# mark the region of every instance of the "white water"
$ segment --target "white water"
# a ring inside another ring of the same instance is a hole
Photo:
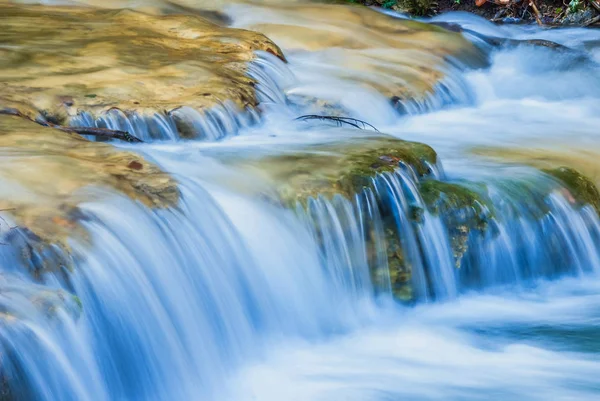
[[[26,296],[16,299],[2,290],[1,309],[23,318],[2,325],[2,365],[17,399],[54,400],[566,400],[597,399],[600,393],[600,296],[600,225],[591,207],[573,208],[546,180],[535,198],[550,207],[551,213],[538,221],[530,215],[538,205],[510,197],[506,186],[534,174],[527,169],[505,168],[465,158],[460,151],[475,144],[522,144],[527,140],[563,138],[566,130],[577,143],[598,140],[597,65],[577,65],[564,72],[555,52],[527,47],[495,52],[489,70],[470,72],[454,78],[466,89],[464,102],[425,114],[399,117],[382,95],[354,87],[356,96],[345,97],[353,82],[330,82],[329,96],[385,132],[431,144],[442,155],[446,177],[485,180],[495,192],[494,202],[500,209],[494,238],[476,238],[469,272],[456,271],[441,219],[426,213],[423,224],[415,231],[406,221],[409,204],[421,202],[410,171],[377,178],[372,190],[352,200],[315,201],[313,209],[329,236],[325,250],[319,248],[306,218],[240,189],[267,186],[249,173],[224,167],[217,159],[284,151],[295,144],[324,141],[345,131],[289,120],[304,108],[285,104],[286,97],[272,84],[262,86],[266,113],[262,126],[243,129],[237,138],[218,143],[153,144],[135,148],[153,158],[180,181],[182,200],[178,210],[151,211],[117,195],[109,202],[83,204],[94,249],[72,239],[78,264],[71,283],[84,308],[77,320],[70,302],[49,321]],[[405,248],[413,259],[415,278],[425,280],[417,268],[435,273],[431,285],[417,281],[424,302],[412,308],[395,304],[386,291],[372,291],[360,225],[377,225],[376,194],[392,204]],[[319,95],[325,85],[310,74],[310,55],[291,60],[291,76],[282,65],[266,70],[287,93]],[[17,259],[7,250],[0,249],[8,283],[29,280],[16,272]],[[535,33],[503,27],[503,36],[524,37]],[[568,43],[579,46],[589,31],[574,32]],[[215,140],[225,135],[215,126],[228,124],[225,119],[208,130]],[[122,115],[101,123],[121,128]],[[557,61],[541,71],[532,67],[541,61]],[[47,276],[45,287],[60,287],[59,281]],[[339,223],[350,220],[352,230],[340,230]],[[175,138],[165,129],[160,138]],[[476,31],[482,23],[468,20]]]

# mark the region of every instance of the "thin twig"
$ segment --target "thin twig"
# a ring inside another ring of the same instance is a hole
[[[44,120],[36,120],[22,113],[18,110],[13,108],[0,108],[0,114],[16,116],[23,118],[44,126],[53,128],[70,133],[76,133],[82,135],[88,135],[112,139],[117,139],[133,143],[139,143],[143,141],[125,131],[91,127],[72,127],[57,125]]]
[[[535,0],[530,0],[529,2],[529,6],[531,6],[534,12],[534,16],[538,25],[543,26],[543,23],[541,19],[541,14],[534,1]]]
[[[588,0],[591,5],[598,11],[600,12],[600,1],[596,0]]]
[[[299,117],[294,120],[302,120],[304,121],[313,119],[320,120],[327,120],[336,122],[340,127],[343,123],[349,125],[359,129],[366,129],[367,126],[378,132],[380,131],[377,128],[365,121],[349,117],[332,116],[314,115],[304,115]]]
[[[595,16],[597,17],[592,18],[582,25],[583,27],[587,27],[596,23],[600,21],[600,16]]]

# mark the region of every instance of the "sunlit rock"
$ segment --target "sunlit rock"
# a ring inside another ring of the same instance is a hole
[[[267,51],[283,59],[280,49],[262,34],[238,29],[224,28],[195,15],[175,15],[157,16],[131,10],[104,10],[79,7],[4,4],[0,4],[0,23],[2,27],[3,45],[0,51],[0,108],[15,108],[33,118],[43,118],[56,124],[82,123],[81,112],[92,120],[115,108],[127,114],[132,121],[137,114],[141,119],[170,114],[174,110],[184,106],[202,113],[230,102],[238,111],[254,107],[257,103],[254,87],[256,82],[245,74],[248,63],[254,59],[256,50]],[[179,125],[187,124],[184,118]],[[172,120],[178,121],[176,114]]]
[[[31,236],[28,247],[39,245],[45,249],[47,244],[56,244],[62,249],[68,249],[67,237],[72,234],[85,239],[85,233],[78,223],[83,217],[77,206],[81,203],[90,200],[98,200],[116,190],[150,207],[166,207],[176,205],[179,195],[175,180],[137,154],[121,150],[107,144],[89,141],[76,134],[71,134],[55,129],[45,127],[18,117],[0,115],[0,154],[3,160],[0,164],[0,178],[2,185],[0,206],[7,221],[12,220],[11,228],[3,232],[15,240],[23,235]],[[46,258],[49,264],[52,258]]]
[[[249,163],[265,174],[276,186],[284,202],[293,205],[297,202],[305,203],[308,197],[341,195],[349,197],[372,184],[372,180],[378,173],[392,172],[402,164],[412,167],[420,175],[428,175],[431,166],[436,164],[437,158],[435,151],[425,144],[400,140],[384,136],[374,135],[369,137],[357,138],[347,138],[343,141],[326,144],[308,146],[292,152],[266,157]]]
[[[374,89],[391,99],[398,108],[405,108],[414,105],[426,107],[443,101],[444,95],[461,96],[462,88],[457,87],[449,75],[452,66],[447,62],[452,59],[456,64],[479,66],[485,63],[483,55],[459,33],[449,31],[434,25],[391,17],[367,8],[336,4],[290,4],[279,2],[278,4],[258,5],[236,5],[228,8],[228,13],[232,16],[234,25],[262,32],[277,43],[291,57],[311,52],[311,56],[306,60],[293,60],[300,65],[296,73],[306,75],[318,71],[321,77],[328,76],[332,80],[357,82],[368,88]],[[433,99],[435,92],[442,98]]]

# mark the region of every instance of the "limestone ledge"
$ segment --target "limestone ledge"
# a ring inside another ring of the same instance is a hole
[[[201,111],[228,101],[234,103],[240,110],[257,105],[254,80],[246,75],[246,69],[258,50],[267,51],[283,59],[282,51],[262,34],[245,30],[222,27],[198,16],[181,14],[153,15],[127,9],[115,10],[68,6],[11,4],[0,2],[0,37],[3,45],[0,49],[0,108],[15,108],[32,118],[44,118],[56,124],[68,125],[70,119],[84,111],[95,118],[107,111],[115,108],[127,112],[136,112],[142,115],[169,112],[183,105]]]
[[[78,208],[79,203],[93,199],[97,200],[103,195],[108,196],[116,190],[149,207],[168,207],[178,204],[179,192],[175,180],[155,165],[143,159],[140,155],[119,149],[107,144],[89,141],[81,136],[42,126],[22,118],[0,115],[0,170],[1,189],[0,206],[7,221],[12,220],[17,228],[11,229],[3,226],[3,232],[8,235],[15,230],[32,238],[33,242],[43,245],[55,245],[64,250],[68,250],[67,236],[87,237],[79,222],[83,217]],[[91,193],[83,189],[91,187],[109,190]]]
[[[262,18],[240,18],[242,27],[264,33],[292,56],[296,53],[311,52],[319,55],[317,61],[327,66],[323,71],[328,74],[332,74],[338,79],[349,80],[376,90],[389,98],[398,106],[404,102],[420,102],[429,98],[448,75],[448,59],[453,58],[468,66],[479,67],[487,63],[483,54],[459,33],[449,31],[436,25],[395,18],[365,7],[337,4],[317,4],[313,2],[283,2],[263,4],[253,2],[247,5],[237,5],[242,11],[235,12],[236,8],[232,7],[234,15],[242,14],[258,15]]]

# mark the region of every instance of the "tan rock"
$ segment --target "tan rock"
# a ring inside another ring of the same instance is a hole
[[[150,207],[165,207],[177,204],[179,194],[175,180],[139,155],[102,143],[89,141],[81,136],[42,126],[18,117],[0,115],[0,178],[2,185],[0,192],[0,206],[19,227],[25,228],[40,238],[42,242],[58,244],[67,249],[66,237],[75,233],[79,236],[86,236],[79,225],[77,208],[80,203],[90,199],[90,194],[81,189],[92,187],[109,189],[107,196],[115,190]]]
[[[167,112],[182,106],[203,110],[230,100],[240,109],[257,105],[253,80],[246,75],[247,63],[255,58],[254,51],[263,50],[284,58],[278,47],[262,34],[238,29],[223,28],[197,16],[189,15],[175,15],[157,16],[131,10],[96,9],[81,7],[25,5],[0,3],[0,42],[0,107],[16,108],[34,118],[40,114],[57,123],[66,124],[70,118],[85,110],[94,117],[113,108],[144,113]]]
[[[305,4],[281,2],[277,4],[240,6],[243,12],[233,10],[232,15],[240,15],[239,20],[235,20],[235,25],[263,33],[273,40],[287,52],[302,51],[323,51],[319,59],[327,63],[327,71],[339,78],[351,80],[373,88],[391,98],[422,100],[432,93],[438,83],[446,77],[447,57],[456,57],[468,62],[482,63],[481,56],[474,46],[460,34],[446,30],[434,25],[390,17],[366,7],[309,3]]]

